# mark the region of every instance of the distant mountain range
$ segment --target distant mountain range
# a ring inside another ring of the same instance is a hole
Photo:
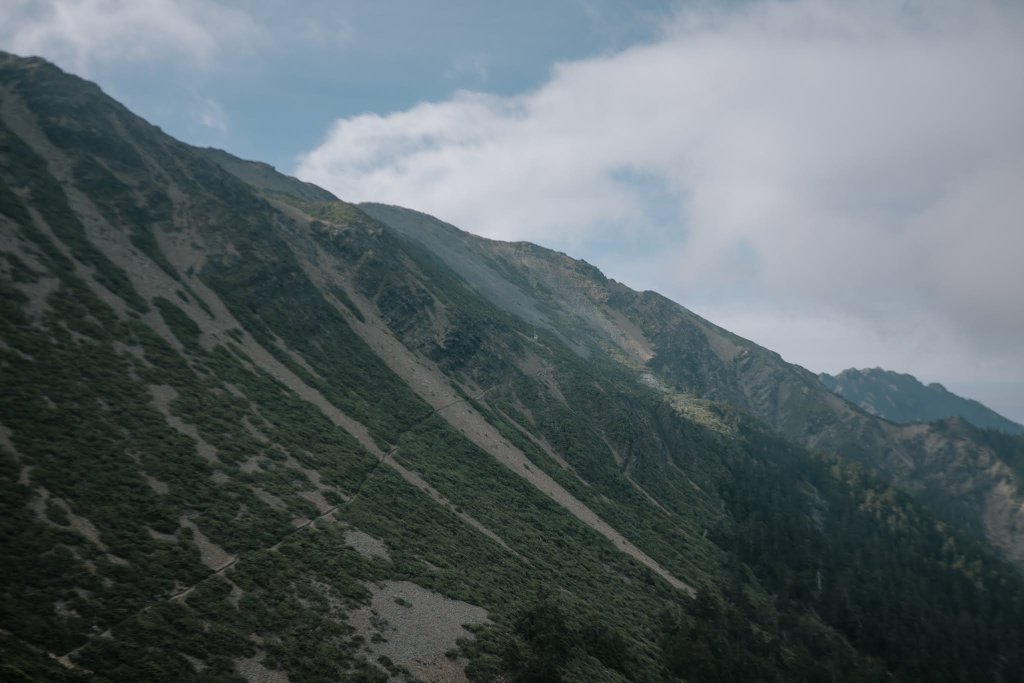
[[[830,392],[817,377],[653,292],[636,292],[584,262],[530,243],[485,240],[415,210],[377,204],[355,205],[259,163],[177,142],[86,82],[40,59],[0,56],[0,681],[592,681],[1015,680],[1024,669],[1024,437],[979,429],[959,418],[903,425],[881,418]]]
[[[823,372],[818,377],[829,390],[873,414],[898,423],[928,422],[952,417],[960,417],[978,427],[1000,430],[1012,434],[1024,434],[1024,426],[1005,418],[977,401],[958,396],[936,382],[925,385],[911,375],[879,369],[851,369],[843,370],[836,377]]]

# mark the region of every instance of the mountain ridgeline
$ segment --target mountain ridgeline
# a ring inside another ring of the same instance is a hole
[[[818,378],[831,391],[871,413],[897,423],[925,422],[954,417],[960,417],[977,427],[997,430],[1011,434],[1024,434],[1024,426],[1010,420],[974,400],[962,398],[936,383],[925,385],[911,375],[889,371],[878,368],[860,370],[850,368],[834,376],[822,372]]]
[[[1024,440],[953,420],[903,426],[878,418],[831,393],[810,373],[650,292],[635,292],[583,262],[531,244],[485,241],[416,211],[381,205],[353,205],[263,165],[180,143],[127,111],[93,85],[40,60],[0,54],[0,544],[0,679],[28,681],[572,681],[1013,680],[1024,668],[1024,537],[1021,516]]]

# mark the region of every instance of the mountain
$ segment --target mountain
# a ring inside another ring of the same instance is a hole
[[[884,370],[879,368],[858,370],[853,368],[842,371],[836,377],[825,373],[818,374],[820,381],[832,392],[863,408],[867,412],[897,423],[924,422],[959,416],[977,427],[998,430],[1012,434],[1024,434],[1024,426],[1010,420],[974,400],[962,398],[937,383],[925,385],[911,375]]]
[[[636,680],[1011,680],[1024,666],[1024,580],[1014,554],[1021,445],[956,421],[899,428],[827,392],[813,375],[649,292],[636,293],[587,264],[531,244],[484,241],[415,211],[377,205],[355,206],[257,163],[182,144],[129,112],[94,86],[36,58],[0,55],[0,360],[0,676],[5,680],[131,681]]]
[[[779,434],[806,447],[841,456],[866,467],[927,503],[942,519],[999,546],[1014,560],[1024,565],[1024,500],[1020,485],[1024,471],[1024,440],[987,434],[956,418],[931,425],[896,425],[868,413],[828,391],[813,373],[783,361],[777,354],[724,330],[654,292],[638,292],[607,278],[590,265],[531,244],[485,241],[420,212],[368,203],[360,208],[448,265],[485,299],[536,328],[560,335],[560,340],[582,357],[599,348],[680,407],[695,398],[725,402],[759,419]]]

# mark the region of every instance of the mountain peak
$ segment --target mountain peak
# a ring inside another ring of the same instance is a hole
[[[931,383],[925,385],[912,375],[876,368],[859,370],[851,368],[842,371],[834,377],[825,373],[819,375],[821,382],[831,391],[873,414],[898,423],[926,422],[951,417],[960,417],[978,427],[995,429],[1013,434],[1024,434],[1024,427],[1000,415],[977,401],[961,397],[948,391],[941,383]]]

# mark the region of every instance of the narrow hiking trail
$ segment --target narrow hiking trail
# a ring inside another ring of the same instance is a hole
[[[225,563],[194,583],[178,590],[164,598],[152,601],[103,631],[89,636],[85,642],[63,655],[47,652],[24,641],[26,645],[36,651],[43,652],[48,656],[70,669],[87,672],[72,661],[72,658],[96,639],[112,637],[113,631],[124,624],[128,623],[156,605],[185,599],[191,593],[206,582],[223,574],[240,563],[247,556],[269,551],[273,552],[288,538],[311,527],[317,522],[333,516],[335,512],[348,506],[355,500],[368,480],[385,464],[398,465],[390,460],[399,450],[400,446],[394,446],[385,453],[378,451],[379,456],[344,503],[334,506],[315,517],[304,522],[280,537],[272,544],[237,554]],[[495,385],[473,397],[460,399],[434,410],[405,428],[399,437],[413,430],[445,409],[470,400],[480,400],[488,393],[502,385]],[[470,524],[497,542],[518,558],[526,561],[524,557],[510,547],[495,534],[478,522]],[[455,512],[454,507],[445,500],[451,511]],[[462,512],[461,516],[473,519]]]
[[[345,314],[352,327],[385,363],[432,409],[403,430],[396,440],[435,416],[440,416],[457,431],[508,468],[525,479],[579,520],[605,537],[620,551],[645,565],[674,587],[693,596],[697,591],[678,579],[602,519],[548,475],[534,467],[528,457],[509,442],[471,405],[507,383],[500,383],[469,396],[458,393],[439,369],[418,357],[391,335],[367,301],[353,293],[369,323],[358,321]],[[89,636],[83,644],[64,655],[49,655],[67,666],[78,668],[69,659],[98,638],[110,635],[113,630],[156,605],[185,598],[204,582],[229,571],[246,557],[260,552],[273,551],[287,538],[331,517],[358,497],[369,480],[383,464],[391,467],[406,481],[425,493],[438,504],[524,562],[530,563],[493,531],[454,505],[416,473],[405,468],[394,459],[400,448],[394,444],[386,452],[382,450],[366,426],[338,409],[320,391],[306,383],[273,353],[257,341],[232,314],[217,294],[196,278],[189,279],[198,297],[207,304],[205,313],[195,310],[188,311],[202,331],[207,345],[227,340],[231,331],[240,332],[232,339],[249,358],[253,365],[314,406],[337,427],[354,437],[376,460],[344,503],[331,507],[284,534],[273,544],[238,554],[195,583],[177,590],[167,597],[152,601],[102,632]],[[138,282],[146,294],[153,294],[163,275],[159,273],[153,282]],[[143,280],[134,264],[125,263],[134,280]],[[541,368],[527,376],[541,376],[551,369]]]

